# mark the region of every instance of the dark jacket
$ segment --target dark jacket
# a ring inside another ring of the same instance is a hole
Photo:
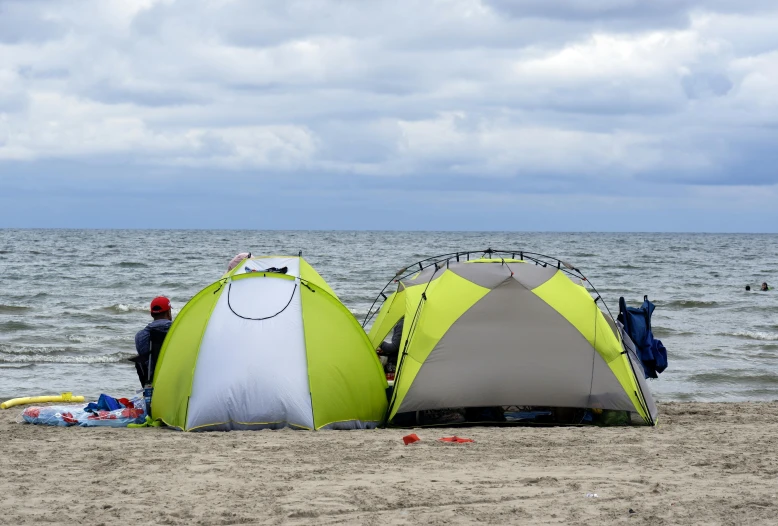
[[[381,355],[392,357],[396,357],[399,353],[402,336],[404,319],[400,319],[393,329],[391,342],[383,342],[381,345]]]
[[[135,341],[136,351],[140,354],[149,352],[150,348],[150,330],[153,329],[166,333],[169,329],[172,323],[172,320],[162,319],[155,320],[150,323],[143,329],[138,332],[135,337]]]

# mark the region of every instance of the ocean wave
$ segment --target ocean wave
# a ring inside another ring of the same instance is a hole
[[[693,336],[697,336],[697,333],[690,331],[686,331],[663,327],[652,324],[652,331],[655,336]]]
[[[708,357],[712,358],[721,359],[723,355],[727,355],[729,353],[719,348],[715,348],[707,351],[702,351],[697,353],[693,356],[673,355],[673,361],[684,359],[693,361],[698,359],[700,357]]]
[[[81,334],[68,334],[66,338],[69,341],[76,343],[95,343],[107,340],[106,338],[101,336],[92,336]]]
[[[63,311],[61,314],[62,317],[66,317],[70,320],[77,322],[87,322],[94,323],[100,321],[111,321],[110,319],[106,319],[106,315],[102,312],[98,312],[81,310],[82,311]]]
[[[123,314],[133,312],[148,312],[148,308],[144,306],[131,305],[125,304],[119,303],[121,304],[115,304],[107,307],[103,307],[102,310],[117,314]]]
[[[144,263],[140,262],[120,262],[117,267],[124,268],[144,268],[148,267],[148,265]]]
[[[16,331],[31,330],[39,328],[39,326],[30,324],[23,321],[14,320],[0,323],[0,332],[11,332]]]
[[[80,349],[73,347],[49,346],[28,346],[22,345],[20,346],[8,344],[0,344],[0,354],[24,355],[28,356],[62,354],[70,354],[75,355],[81,353]]]
[[[163,282],[160,286],[166,289],[181,289],[189,287],[193,284],[189,283],[186,283],[170,281],[165,281],[167,282]]]
[[[21,369],[33,367],[36,365],[33,363],[0,363],[0,369]]]
[[[733,371],[732,373],[722,372],[706,372],[692,375],[688,378],[694,382],[704,384],[731,384],[754,385],[778,385],[778,374],[761,374],[753,375],[738,371]]]
[[[30,307],[22,306],[6,305],[0,304],[0,314],[21,314],[31,310]]]
[[[27,354],[19,353],[9,354],[0,352],[0,364],[27,364],[50,363],[73,364],[100,364],[117,363],[125,361],[134,355],[134,353],[120,352],[115,352],[110,354],[98,355],[78,355],[46,354]]]
[[[759,352],[752,356],[755,358],[767,359],[772,360],[778,359],[778,355],[774,353],[766,352]]]
[[[725,333],[722,335],[733,336],[740,338],[755,340],[766,341],[778,341],[778,333],[771,333],[759,331],[738,331],[731,333]]]
[[[778,306],[766,305],[750,304],[750,305],[733,308],[729,309],[735,312],[740,312],[753,313],[757,312],[761,314],[778,313]]]
[[[656,302],[657,305],[663,307],[680,309],[691,308],[714,308],[720,306],[719,302],[713,301],[687,300],[674,300],[669,302]]]

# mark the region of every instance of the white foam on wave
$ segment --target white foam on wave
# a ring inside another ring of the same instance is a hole
[[[107,340],[105,337],[97,336],[93,336],[81,334],[67,334],[67,340],[76,343],[95,343]]]
[[[118,363],[126,360],[134,355],[134,353],[117,352],[109,354],[99,355],[81,355],[77,356],[69,355],[47,354],[13,354],[0,352],[0,364],[27,364],[50,363],[75,364],[97,364]]]
[[[114,313],[122,314],[132,312],[148,312],[148,304],[132,304],[118,303],[109,306],[103,307],[103,310]]]
[[[770,333],[758,331],[739,331],[730,334],[733,336],[750,339],[764,341],[778,341],[778,333]]]

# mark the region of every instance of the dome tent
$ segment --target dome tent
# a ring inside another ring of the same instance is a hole
[[[600,310],[601,298],[592,296],[583,284],[588,281],[577,269],[557,259],[525,252],[499,252],[489,249],[485,251],[455,253],[428,259],[400,271],[379,296],[384,299],[369,333],[373,346],[378,346],[400,320],[404,320],[394,387],[387,420],[391,423],[398,414],[437,409],[509,406],[620,410],[635,414],[646,424],[656,424],[656,407],[643,377],[642,368],[631,343],[612,319]],[[396,284],[397,290],[387,296],[386,290]],[[365,326],[373,313],[372,307],[365,320]]]
[[[273,256],[246,259],[220,280],[205,288],[187,303],[176,318],[161,350],[153,381],[152,418],[186,431],[278,428],[323,429],[375,428],[382,422],[386,409],[386,381],[379,361],[366,335],[357,321],[322,278],[302,257]]]

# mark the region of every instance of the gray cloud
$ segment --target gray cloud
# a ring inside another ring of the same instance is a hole
[[[29,42],[41,42],[49,40],[54,40],[63,36],[67,29],[48,17],[45,12],[47,1],[43,0],[3,0],[0,4],[0,43],[11,44]]]
[[[660,196],[669,186],[764,186],[777,184],[775,136],[778,117],[778,8],[773,1],[736,2],[721,0],[560,0],[468,0],[347,2],[319,0],[208,2],[6,2],[0,3],[0,163],[42,163],[64,159],[75,162],[132,163],[137,167],[120,177],[157,170],[179,173],[202,169],[260,178],[280,175],[300,182],[369,191],[404,185],[461,192],[573,194],[586,188],[614,194],[630,184]]]
[[[128,103],[140,106],[161,107],[167,107],[187,105],[202,105],[210,102],[207,97],[197,95],[191,91],[181,90],[174,88],[170,89],[159,85],[143,86],[122,84],[107,80],[101,80],[90,85],[82,93],[92,100],[103,103],[110,104]]]
[[[687,24],[693,11],[705,11],[729,13],[755,13],[774,10],[776,5],[769,0],[753,0],[747,3],[737,0],[655,0],[651,2],[645,2],[641,0],[558,0],[554,2],[547,2],[543,0],[485,0],[485,4],[516,17],[534,17],[567,20],[584,20],[598,24],[614,22],[623,24],[624,29],[635,29],[641,26],[647,28],[661,28],[674,27]]]

